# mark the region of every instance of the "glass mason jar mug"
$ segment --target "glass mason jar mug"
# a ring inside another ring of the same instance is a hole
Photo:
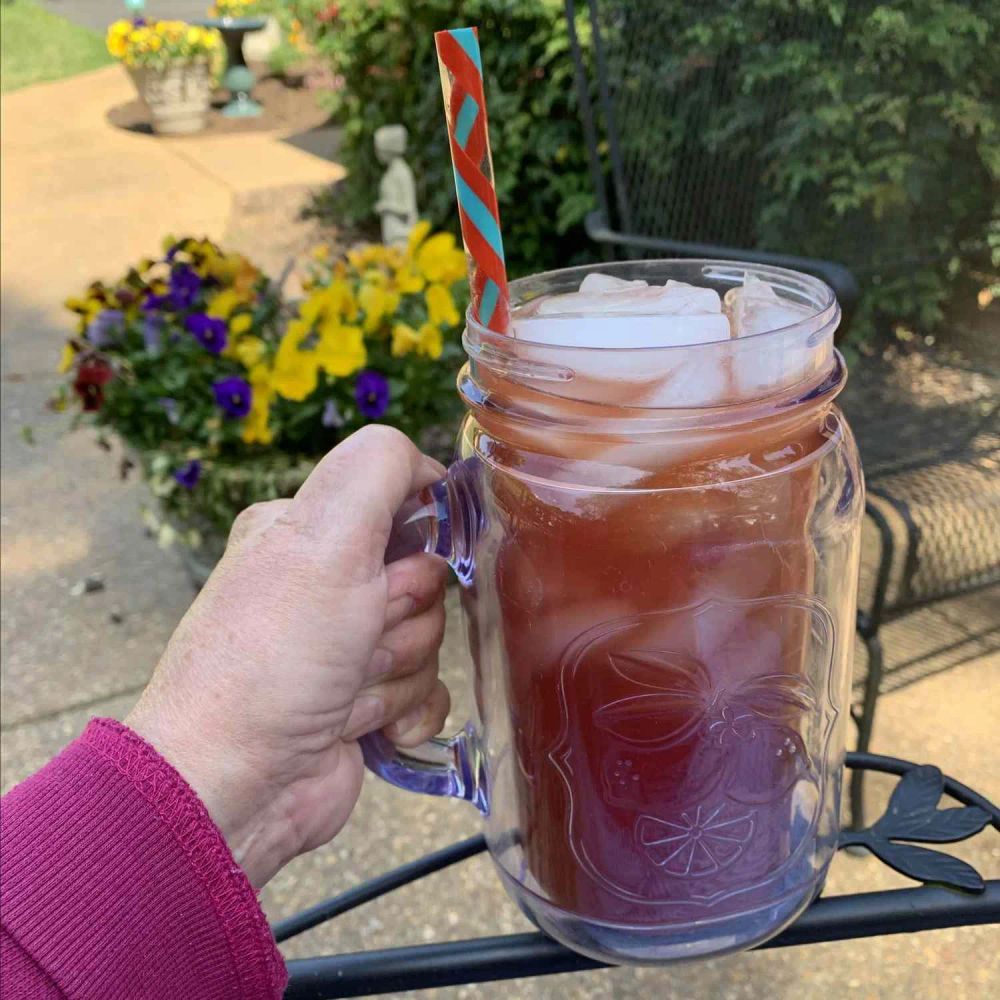
[[[421,546],[446,556],[461,581],[478,715],[459,734],[404,753],[377,735],[365,739],[366,762],[374,772],[405,788],[469,799],[483,812],[490,851],[509,894],[538,926],[573,949],[613,963],[653,963],[729,952],[759,944],[791,922],[818,893],[835,848],[847,717],[863,485],[853,436],[833,401],[845,382],[844,363],[832,345],[840,310],[829,287],[793,271],[718,261],[645,261],[552,272],[511,283],[512,334],[498,335],[469,320],[464,340],[469,360],[458,381],[468,411],[450,475],[413,503],[397,521],[396,552]],[[764,280],[784,326],[751,335],[706,340],[698,324],[716,325],[726,317],[650,315],[634,300],[617,312],[588,315],[586,295],[552,307],[554,295],[576,291],[584,277],[596,271],[631,281],[682,281],[719,292]],[[658,325],[682,332],[680,347],[619,346]]]

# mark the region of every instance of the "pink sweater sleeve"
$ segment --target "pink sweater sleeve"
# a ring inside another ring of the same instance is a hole
[[[100,718],[48,765],[8,793],[0,804],[0,995],[6,1000],[67,997],[75,1000],[171,1000],[178,998],[253,1000],[280,998],[286,981],[285,968],[253,890],[200,800],[180,775],[141,738],[118,722]]]

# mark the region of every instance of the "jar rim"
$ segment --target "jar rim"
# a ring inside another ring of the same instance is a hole
[[[776,290],[809,307],[810,312],[791,324],[740,337],[689,344],[669,344],[632,347],[567,344],[558,346],[559,352],[614,352],[619,357],[626,351],[631,356],[663,351],[718,349],[736,343],[760,342],[765,338],[781,337],[793,340],[801,333],[811,346],[831,335],[840,322],[840,307],[832,288],[819,278],[789,268],[723,259],[697,258],[664,258],[650,260],[605,262],[547,271],[517,279],[509,284],[511,312],[544,294],[577,290],[583,278],[594,272],[618,277],[658,271],[661,282],[670,279],[668,270],[691,277],[700,276],[716,284],[738,287],[750,276],[763,280]],[[553,348],[552,344],[521,335],[534,322],[568,319],[607,317],[654,318],[663,314],[658,312],[599,313],[569,312],[537,318],[529,317],[519,318],[517,338],[491,330],[475,319],[470,305],[466,315],[466,340],[499,343],[515,341],[524,347]]]

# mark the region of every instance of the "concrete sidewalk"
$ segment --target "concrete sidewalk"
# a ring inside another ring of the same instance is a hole
[[[2,258],[4,369],[26,375],[51,371],[53,341],[12,336],[19,315],[44,316],[60,327],[65,325],[59,313],[61,301],[97,276],[114,276],[142,255],[156,253],[166,232],[222,237],[233,213],[245,199],[262,200],[283,190],[331,184],[344,176],[343,168],[282,141],[283,134],[250,133],[237,136],[162,138],[123,131],[108,124],[105,116],[111,107],[134,99],[133,85],[121,67],[113,66],[73,78],[27,88],[2,97],[3,217]]]
[[[95,276],[113,276],[136,257],[156,251],[165,231],[222,237],[238,221],[244,248],[263,260],[284,235],[264,212],[257,228],[247,225],[247,206],[265,205],[289,186],[327,183],[341,176],[340,168],[264,135],[165,141],[115,130],[104,121],[108,107],[131,98],[130,83],[119,66],[18,92],[3,97],[2,547],[2,725],[0,733],[3,790],[35,770],[80,731],[89,716],[127,714],[192,593],[176,559],[144,537],[137,510],[147,497],[141,484],[118,482],[115,459],[97,449],[89,432],[69,432],[67,417],[46,412],[45,402],[57,383],[53,368],[68,324],[59,303]],[[664,970],[619,970],[426,992],[412,996],[506,1000],[665,1000],[669,998],[815,1000],[845,997],[911,1000],[979,1000],[1000,991],[996,928],[982,927],[754,954]],[[1000,659],[969,623],[997,621],[997,590],[934,611],[963,623],[964,663],[883,696],[873,749],[935,764],[997,797],[996,705],[1000,703]],[[371,779],[355,817],[336,842],[293,863],[266,889],[262,900],[274,920],[478,829],[478,816],[464,804],[406,795]],[[375,902],[289,944],[285,954],[299,956],[529,930],[527,923],[503,893],[486,858],[478,858]],[[872,859],[839,856],[826,891],[835,894],[909,884]],[[453,605],[441,668],[455,695],[454,727],[467,712],[470,696],[462,631]],[[990,878],[1000,876],[1000,837],[990,833],[952,849]],[[895,626],[887,645],[913,656],[931,619]],[[104,577],[105,590],[73,598],[72,585],[95,571]],[[875,780],[868,787],[872,812],[885,801],[891,782]],[[34,426],[35,446],[22,439],[21,425]]]

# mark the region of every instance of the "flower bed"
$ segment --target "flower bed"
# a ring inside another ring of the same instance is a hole
[[[79,407],[80,419],[119,436],[136,455],[162,509],[156,527],[165,542],[178,535],[194,546],[207,535],[225,533],[237,513],[251,502],[292,494],[316,458],[361,425],[375,420],[395,426],[420,442],[455,420],[459,409],[452,383],[462,355],[459,339],[461,315],[456,286],[464,288],[465,258],[450,234],[430,235],[428,224],[419,224],[405,249],[365,245],[336,260],[321,246],[310,257],[304,300],[287,303],[280,286],[243,257],[204,239],[166,239],[162,257],[143,260],[114,283],[95,282],[66,305],[76,315],[76,329],[65,345],[61,367],[68,380],[55,403]]]

